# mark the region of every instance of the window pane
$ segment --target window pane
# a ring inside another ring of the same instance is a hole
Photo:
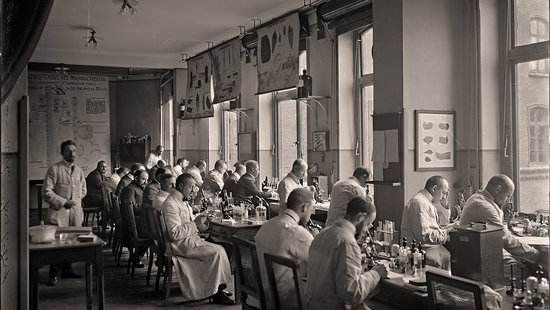
[[[549,0],[515,0],[514,14],[515,26],[515,45],[518,46],[548,40],[549,3]]]
[[[292,100],[279,102],[278,107],[278,151],[277,151],[279,162],[279,169],[278,174],[281,180],[291,169],[293,163],[297,158],[297,143],[298,139],[297,132],[297,120],[296,101]]]
[[[361,54],[362,60],[361,64],[362,70],[362,75],[371,74],[373,73],[373,59],[372,55],[373,39],[373,33],[372,28],[364,32],[361,36]]]
[[[362,156],[363,160],[362,165],[368,167],[373,167],[372,159],[373,131],[372,122],[373,106],[373,89],[373,85],[362,86],[362,113],[361,117],[362,139]]]
[[[534,75],[530,74],[530,64],[536,61],[516,64],[517,122],[517,148],[519,172],[519,180],[517,188],[519,208],[522,212],[533,212],[539,209],[548,209],[549,201],[549,192],[548,153],[549,147],[548,132],[549,80],[548,76]]]
[[[228,164],[228,169],[233,171],[233,164],[238,161],[238,150],[237,146],[238,136],[238,116],[237,112],[224,111],[224,125],[225,135],[224,139],[225,151],[224,150],[225,159]]]

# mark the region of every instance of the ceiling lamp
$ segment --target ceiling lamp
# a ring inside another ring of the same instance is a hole
[[[85,46],[89,47],[98,48],[100,44],[98,43],[103,39],[100,37],[95,36],[96,32],[94,29],[91,28],[89,29],[90,33],[88,36],[84,37],[83,36],[84,44]]]
[[[121,6],[117,8],[117,10],[118,14],[122,15],[126,14],[135,15],[137,12],[136,6],[140,3],[136,0],[113,0],[113,4],[114,3]]]
[[[63,63],[60,63],[58,66],[54,67],[54,70],[58,73],[56,74],[63,75],[67,75],[67,73],[70,68],[65,66]]]

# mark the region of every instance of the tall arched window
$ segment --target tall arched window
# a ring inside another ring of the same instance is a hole
[[[549,40],[548,25],[548,21],[541,17],[537,16],[531,18],[529,24],[530,39],[530,43],[535,43],[547,41]],[[549,72],[548,59],[541,59],[530,63],[530,74],[548,74]]]

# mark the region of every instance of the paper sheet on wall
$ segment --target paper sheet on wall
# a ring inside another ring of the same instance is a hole
[[[384,163],[382,162],[373,162],[373,181],[383,181],[383,169]]]
[[[377,162],[382,163],[386,160],[385,157],[386,148],[385,143],[385,135],[384,131],[379,130],[375,130],[374,132],[373,130],[373,141],[372,160],[373,162]]]
[[[397,128],[392,130],[386,130],[384,131],[385,141],[385,162],[399,162],[399,151],[398,132]]]

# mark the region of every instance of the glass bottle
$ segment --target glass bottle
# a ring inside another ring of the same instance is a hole
[[[255,209],[257,221],[265,221],[267,220],[267,216],[266,212],[267,212],[266,208],[261,202]]]

